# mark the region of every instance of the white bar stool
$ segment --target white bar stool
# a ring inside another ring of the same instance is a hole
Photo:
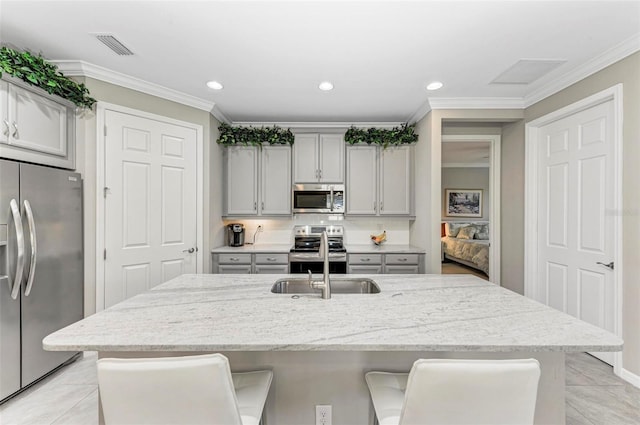
[[[99,392],[106,425],[166,425],[201,424],[258,425],[260,421],[272,378],[272,372],[268,370],[231,374],[227,357],[220,354],[175,357],[123,359],[117,358],[104,358],[97,361]]]
[[[373,371],[366,374],[365,379],[369,388],[377,420],[380,425],[529,425],[533,424],[540,370],[539,362],[534,359],[494,360],[421,359],[415,362],[410,373],[390,373]]]

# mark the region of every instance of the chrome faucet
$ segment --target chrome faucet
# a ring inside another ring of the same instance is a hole
[[[309,281],[310,288],[318,289],[318,288],[322,290],[322,299],[331,299],[331,291],[329,267],[329,249],[328,236],[326,231],[323,231],[320,238],[319,255],[323,260],[323,281],[313,281],[311,271],[308,271]]]

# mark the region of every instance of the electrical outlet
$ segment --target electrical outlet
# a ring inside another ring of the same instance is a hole
[[[258,225],[257,230],[257,232],[261,232],[263,231],[263,227],[262,225]]]
[[[316,425],[332,425],[332,405],[316,405]]]

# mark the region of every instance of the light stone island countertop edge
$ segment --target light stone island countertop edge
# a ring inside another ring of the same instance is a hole
[[[382,293],[364,295],[336,294],[328,301],[315,294],[304,295],[294,298],[289,294],[274,294],[270,292],[271,285],[279,278],[300,278],[300,275],[204,275],[183,275],[73,324],[46,337],[43,342],[44,349],[56,351],[388,351],[473,351],[496,352],[519,351],[621,351],[623,342],[617,336],[505,289],[470,275],[348,275],[375,279]]]

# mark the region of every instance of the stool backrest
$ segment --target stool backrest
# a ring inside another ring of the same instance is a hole
[[[229,365],[228,359],[220,354],[200,355],[179,357],[126,359],[116,358],[104,358],[97,361],[97,366],[100,398],[106,425],[116,425],[133,424],[139,425],[172,424],[221,424],[238,425],[242,424]]]
[[[474,425],[489,424],[494,425],[533,424],[540,370],[539,362],[534,359],[502,360],[474,360],[422,359],[415,362],[409,374],[403,407],[400,418],[400,425],[461,425],[465,424]]]

